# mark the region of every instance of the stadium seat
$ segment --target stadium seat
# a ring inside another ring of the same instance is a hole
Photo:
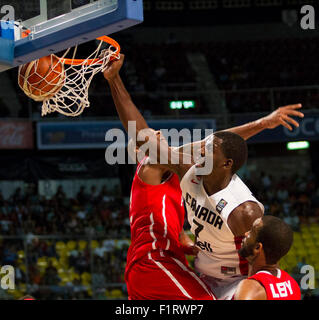
[[[57,271],[59,275],[65,273],[65,269],[64,268],[60,266],[57,270]]]
[[[294,238],[293,243],[298,243],[302,242],[302,238],[300,233],[294,233]]]
[[[311,224],[309,227],[309,228],[311,232],[315,232],[319,233],[319,224]]]
[[[73,250],[76,248],[77,244],[77,242],[73,240],[71,240],[67,242],[67,246],[68,250],[72,251]]]
[[[89,285],[91,282],[91,274],[87,273],[89,272],[85,272],[81,274],[81,280],[83,285]]]
[[[17,266],[25,273],[26,271],[26,265],[23,263],[21,263]]]
[[[67,256],[62,256],[61,258],[60,256],[59,262],[60,266],[65,269],[69,268],[68,267],[69,263]]]
[[[14,299],[18,300],[18,299],[24,295],[23,292],[17,289],[9,289],[8,288],[7,293],[14,297]]]
[[[66,244],[62,241],[57,241],[55,247],[57,252],[59,252],[65,250],[66,246]]]
[[[47,257],[40,257],[39,259],[38,257],[37,264],[39,268],[43,268],[45,269],[48,265]]]
[[[318,246],[319,244],[319,230],[318,232],[314,232],[312,235],[313,238],[315,243],[317,243]]]
[[[96,240],[92,240],[91,243],[91,249],[93,250],[100,246],[98,241]]]
[[[312,233],[303,233],[302,236],[303,240],[305,241],[309,239],[312,239],[313,238],[311,234]]]
[[[19,249],[18,254],[19,259],[24,259],[25,257],[24,250],[20,250]]]
[[[122,290],[118,289],[113,289],[112,291],[111,289],[110,296],[113,299],[119,299],[124,297]]]
[[[81,276],[77,273],[73,271],[70,273],[70,274],[72,281],[76,280],[80,280],[81,278]]]
[[[68,272],[64,272],[64,273],[59,274],[59,276],[61,280],[60,285],[65,285],[67,283],[72,281],[71,278],[71,277]]]
[[[50,263],[56,268],[58,269],[59,267],[59,262],[56,257],[51,257],[48,259],[49,263]]]
[[[308,238],[310,239],[306,239],[304,244],[305,250],[309,250],[307,249],[311,248],[315,247],[315,244],[312,238]]]
[[[79,240],[78,243],[78,249],[82,251],[86,249],[87,247],[87,241],[83,240]]]

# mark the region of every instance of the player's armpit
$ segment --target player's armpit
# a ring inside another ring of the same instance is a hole
[[[247,232],[251,229],[253,224],[255,220],[263,216],[263,211],[257,202],[250,201],[246,201],[232,211],[228,218],[228,225],[233,233],[236,237],[240,236],[244,236],[246,232]]]
[[[241,281],[238,286],[234,296],[234,300],[267,300],[267,295],[265,290],[263,286],[257,281],[253,279],[246,279],[242,281]]]

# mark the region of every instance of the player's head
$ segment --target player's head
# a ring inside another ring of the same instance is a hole
[[[264,216],[261,218],[256,219],[250,231],[245,234],[239,254],[243,257],[247,259],[250,264],[254,263],[258,259],[264,259],[264,261],[258,260],[262,263],[269,265],[275,264],[284,256],[288,253],[293,241],[293,230],[282,220],[273,216]]]
[[[204,157],[212,156],[213,160],[213,172],[219,171],[224,173],[228,171],[231,175],[235,173],[244,165],[247,160],[248,154],[248,150],[246,142],[242,137],[237,134],[231,132],[226,131],[216,132],[209,141],[206,140],[206,145],[202,145],[201,156]]]

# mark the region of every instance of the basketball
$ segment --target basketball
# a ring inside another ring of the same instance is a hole
[[[65,79],[64,65],[59,59],[56,55],[49,55],[51,56],[46,56],[34,61],[32,61],[24,65],[19,68],[19,78],[18,76],[19,85],[26,95],[36,101],[43,101],[50,98],[56,94],[62,87],[64,83]]]

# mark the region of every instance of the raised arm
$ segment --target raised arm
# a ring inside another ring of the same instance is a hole
[[[281,125],[285,126],[287,128],[291,131],[292,127],[290,124],[294,125],[295,127],[299,127],[299,123],[290,116],[296,116],[300,118],[304,118],[304,114],[297,109],[303,108],[301,104],[295,104],[277,108],[275,111],[266,116],[256,120],[243,125],[227,129],[220,131],[229,131],[240,135],[243,139],[247,140],[250,138],[267,129],[273,129]],[[193,150],[195,146],[201,145],[205,140],[198,141],[175,148],[175,150],[179,150],[181,152],[185,152],[193,154]]]
[[[290,116],[296,116],[301,118],[305,117],[303,113],[297,110],[303,106],[300,104],[295,104],[291,105],[280,107],[270,114],[266,116],[249,123],[239,126],[224,130],[222,131],[229,131],[235,133],[239,135],[246,140],[266,129],[273,129],[281,125],[287,128],[291,131],[292,127],[290,124],[294,125],[295,127],[299,127],[299,123]]]
[[[119,72],[123,64],[124,60],[124,56],[122,53],[119,60],[116,60],[110,63],[109,67],[103,73],[106,80],[108,81],[115,106],[121,121],[126,131],[128,131],[128,121],[136,121],[136,125],[137,135],[140,130],[149,128],[144,118],[139,111],[133,102],[130,95],[126,89],[119,74]]]

